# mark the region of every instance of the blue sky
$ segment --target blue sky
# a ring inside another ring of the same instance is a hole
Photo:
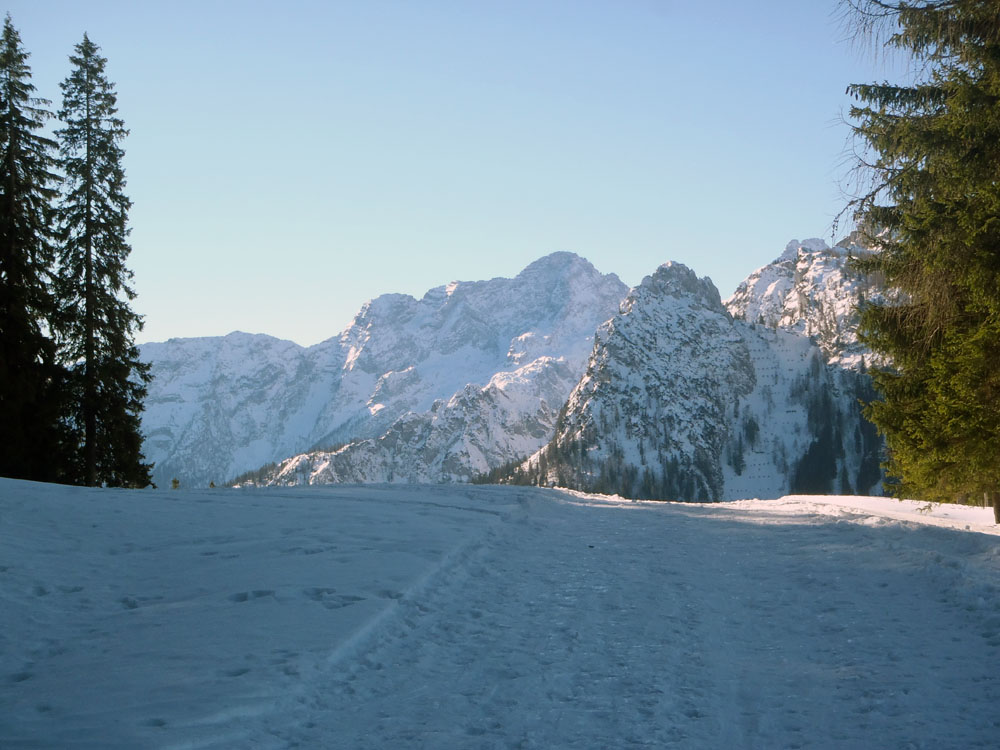
[[[414,294],[451,281],[514,275],[532,260],[556,250],[571,250],[632,285],[670,259],[711,277],[725,298],[749,272],[777,257],[791,238],[832,237],[831,222],[844,203],[839,184],[847,172],[846,84],[893,77],[881,63],[846,41],[835,0],[675,2],[671,0],[388,0],[139,2],[27,0],[6,3],[28,51],[38,93],[57,105],[70,54],[85,31],[103,50],[130,136],[125,142],[137,309],[147,321],[138,341],[250,331],[312,344],[341,332],[364,301],[387,291]]]

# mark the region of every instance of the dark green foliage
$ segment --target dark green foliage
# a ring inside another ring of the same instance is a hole
[[[750,448],[756,447],[757,440],[759,433],[759,425],[756,419],[753,415],[748,415],[744,423],[743,430],[747,443],[752,447]]]
[[[527,474],[522,465],[526,459],[520,458],[508,462],[484,473],[474,476],[469,480],[471,484],[500,484],[527,485],[531,484],[527,479]]]
[[[833,480],[836,475],[836,448],[831,427],[826,426],[821,431],[819,436],[813,441],[803,457],[798,461],[791,485],[791,493],[796,494],[831,494]]]
[[[142,463],[139,419],[149,368],[141,364],[130,333],[141,325],[124,300],[134,296],[127,284],[131,276],[122,264],[128,253],[126,220],[129,201],[123,195],[122,153],[116,144],[126,132],[114,115],[114,91],[103,76],[103,61],[87,38],[71,60],[78,68],[63,85],[64,92],[61,161],[55,158],[56,143],[38,133],[50,116],[46,101],[34,98],[27,56],[8,15],[0,44],[0,365],[0,431],[5,445],[0,454],[0,475],[72,483],[143,486],[149,483],[149,466]],[[57,166],[65,173],[61,203],[57,206]]]
[[[746,467],[744,452],[744,445],[742,436],[739,436],[735,445],[733,448],[731,465],[734,471],[738,476],[742,474]]]
[[[894,490],[908,496],[943,501],[1000,493],[1000,164],[1000,13],[996,0],[940,0],[897,4],[858,0],[852,5],[862,28],[891,28],[888,44],[911,54],[920,65],[921,78],[911,85],[872,84],[849,87],[858,103],[851,111],[855,134],[866,152],[871,189],[851,203],[859,225],[882,251],[857,262],[862,271],[879,275],[901,295],[888,303],[868,302],[862,313],[863,341],[888,358],[893,367],[872,372],[881,399],[873,402],[866,413],[885,435],[889,453],[888,469],[900,479]]]
[[[838,456],[843,454],[842,448],[837,439],[835,424],[840,419],[830,396],[831,385],[829,374],[815,354],[810,362],[809,373],[793,384],[793,397],[807,407],[807,427],[812,440],[804,455],[795,462],[789,488],[791,493],[814,494],[830,494],[833,490],[833,481],[837,475]]]
[[[790,487],[791,493],[814,494],[828,494],[835,491],[841,494],[867,493],[872,491],[882,478],[879,465],[882,448],[882,442],[874,427],[861,413],[874,397],[871,380],[867,374],[843,372],[835,380],[827,369],[820,369],[803,384],[800,396],[807,409],[807,425],[812,439],[805,453],[794,465]],[[852,477],[847,470],[845,440],[853,443],[854,453],[861,458],[856,476]],[[846,410],[838,409],[832,395],[843,388],[852,389],[855,397]],[[845,423],[850,426],[846,435],[843,427]]]
[[[74,399],[73,420],[82,430],[82,472],[77,481],[90,485],[141,486],[149,485],[151,464],[144,463],[141,449],[140,416],[149,378],[149,365],[141,362],[132,336],[142,328],[142,320],[128,305],[136,296],[130,285],[132,274],[125,264],[129,253],[127,217],[131,202],[125,195],[124,153],[119,144],[128,134],[121,119],[116,116],[116,94],[104,71],[106,60],[98,54],[99,48],[85,36],[69,59],[75,68],[62,84],[63,102],[59,115],[66,126],[56,132],[61,141],[60,164],[66,177],[58,213],[61,244],[59,272],[55,287],[62,304],[56,326],[64,360],[70,364]]]
[[[56,362],[56,348],[48,333],[57,305],[49,285],[55,250],[52,227],[52,203],[55,197],[57,178],[53,171],[55,143],[39,133],[51,115],[45,108],[48,102],[34,97],[30,68],[18,34],[7,15],[0,42],[0,254],[0,433],[4,445],[0,453],[0,476],[55,481],[65,480],[66,467],[58,461],[73,436],[70,428],[62,418],[65,372]]]
[[[877,427],[865,417],[868,406],[877,399],[871,377],[862,372],[856,378],[856,406],[857,412],[854,420],[856,424],[855,436],[856,446],[861,456],[861,460],[854,484],[856,491],[861,494],[868,494],[882,479],[881,467],[884,449],[884,441],[879,435]]]
[[[686,456],[681,462],[674,454],[661,459],[659,463],[640,468],[626,463],[621,449],[611,445],[605,458],[597,463],[590,459],[585,441],[571,440],[560,442],[554,439],[540,452],[536,460],[517,459],[472,479],[471,483],[570,487],[581,491],[620,496],[633,499],[701,502],[718,499],[718,491],[712,489],[705,470],[713,471],[711,458],[701,454],[695,462]]]

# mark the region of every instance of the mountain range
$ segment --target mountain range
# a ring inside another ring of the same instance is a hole
[[[309,348],[266,336],[235,333],[222,337],[171,340],[141,347],[153,375],[143,419],[145,457],[155,462],[154,481],[161,485],[176,477],[186,486],[226,482],[239,474],[294,455],[350,443],[346,457],[297,459],[297,477],[311,464],[331,481],[442,481],[462,479],[540,447],[550,438],[555,417],[586,365],[596,327],[614,313],[628,289],[614,274],[601,274],[588,261],[564,251],[537,260],[512,279],[452,283],[429,290],[420,300],[401,294],[385,294],[365,304],[345,332]]]
[[[849,242],[830,248],[821,240],[792,241],[776,260],[751,274],[724,303],[711,281],[678,264],[666,263],[633,289],[572,253],[556,253],[536,261],[512,279],[452,283],[429,290],[422,299],[390,293],[365,304],[345,332],[309,349],[269,337],[236,333],[220,338],[175,339],[141,348],[154,376],[144,417],[146,458],[156,463],[154,479],[160,484],[176,477],[187,486],[232,480],[255,484],[362,482],[452,482],[490,476],[495,480],[551,484],[644,497],[707,499],[778,496],[789,491],[877,491],[880,441],[860,412],[859,402],[871,397],[865,366],[872,358],[857,338],[857,307],[881,292],[849,267],[850,256],[870,251]]]

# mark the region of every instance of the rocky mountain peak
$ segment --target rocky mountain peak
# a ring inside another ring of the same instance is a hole
[[[850,259],[872,251],[849,240],[830,248],[824,240],[815,238],[802,241],[792,240],[781,255],[769,264],[751,273],[724,304],[734,317],[752,323],[797,333],[814,339],[828,362],[858,368],[867,351],[857,338],[858,310],[866,301],[882,294],[882,290],[855,270],[850,263]]]
[[[800,252],[811,253],[822,253],[830,249],[826,241],[820,238],[811,238],[801,241],[795,239],[788,242],[784,251],[775,262],[791,260],[796,260]]]
[[[675,262],[668,262],[661,265],[652,275],[645,277],[637,289],[636,294],[644,296],[651,295],[681,299],[687,299],[709,310],[723,312],[720,295],[713,282],[707,277],[699,278],[694,271],[682,264]]]

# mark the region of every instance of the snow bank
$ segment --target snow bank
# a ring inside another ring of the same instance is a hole
[[[890,521],[900,521],[995,535],[1000,535],[1000,525],[995,524],[992,508],[936,503],[881,497],[792,495],[775,500],[742,500],[727,504],[734,508],[785,514],[816,514],[861,522],[876,523]]]
[[[995,524],[992,508],[929,502],[874,496],[848,496],[790,495],[775,499],[746,499],[720,503],[677,503],[666,501],[642,501],[629,499],[616,495],[599,495],[558,487],[560,493],[592,503],[627,506],[635,504],[663,504],[681,507],[696,507],[730,511],[739,510],[748,512],[735,515],[751,523],[782,523],[794,516],[832,517],[869,525],[879,525],[894,521],[900,521],[1000,536],[1000,525]]]

